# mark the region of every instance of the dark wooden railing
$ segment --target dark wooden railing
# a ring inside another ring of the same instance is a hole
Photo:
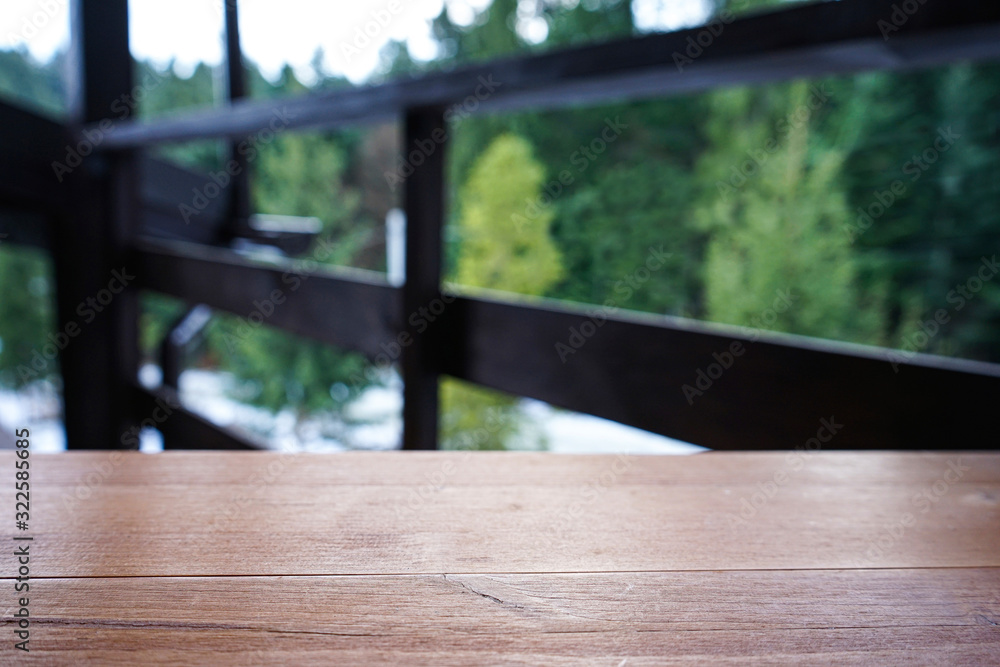
[[[400,82],[274,101],[242,100],[242,84],[230,81],[231,105],[150,123],[117,122],[65,188],[52,178],[51,161],[101,128],[115,98],[131,87],[125,0],[75,1],[74,45],[83,76],[71,129],[4,105],[0,107],[0,201],[6,216],[0,222],[13,240],[49,247],[56,260],[60,327],[77,319],[76,304],[103,287],[111,270],[126,265],[137,275],[129,293],[62,352],[67,436],[73,449],[125,445],[122,433],[169,404],[167,447],[233,448],[260,446],[222,430],[178,406],[171,387],[149,392],[137,384],[136,287],[244,316],[276,289],[286,298],[265,324],[377,358],[397,343],[404,384],[404,449],[435,448],[438,440],[438,376],[444,374],[714,448],[776,449],[797,447],[815,433],[822,417],[845,425],[830,448],[986,448],[996,444],[980,435],[991,432],[1000,379],[999,366],[917,354],[899,363],[895,373],[882,349],[775,334],[750,338],[739,328],[637,314],[608,316],[586,344],[564,361],[554,346],[591,317],[589,308],[538,300],[502,300],[478,294],[450,294],[442,287],[440,263],[448,109],[479,92],[478,107],[490,111],[586,104],[685,92],[721,86],[878,69],[903,69],[1000,56],[1000,6],[972,0],[928,0],[886,41],[878,24],[894,12],[892,0],[845,0],[800,6],[732,21],[695,61],[678,69],[674,57],[700,29],[661,34],[492,63]],[[135,152],[158,143],[214,138],[241,139],[266,127],[281,112],[285,129],[322,128],[394,120],[405,126],[403,154],[433,144],[405,184],[407,271],[404,287],[392,287],[380,277],[347,270],[308,271],[296,261],[260,264],[225,248],[225,241],[246,231],[247,183],[242,178],[195,224],[185,225],[170,202],[185,201],[200,176],[150,159],[138,160]],[[746,350],[721,380],[691,406],[680,389],[736,341]],[[446,304],[426,329],[414,325],[410,316],[437,303]],[[238,34],[230,30],[228,54],[239,56]],[[235,5],[227,1],[227,26],[236,26]]]

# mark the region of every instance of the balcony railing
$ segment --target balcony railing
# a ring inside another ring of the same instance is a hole
[[[376,357],[390,341],[406,340],[399,357],[404,385],[404,449],[429,449],[438,442],[438,377],[443,374],[713,448],[768,449],[796,447],[822,416],[850,424],[830,446],[838,448],[992,448],[979,434],[990,432],[1000,381],[1000,366],[916,354],[888,373],[883,349],[764,333],[729,372],[730,376],[692,409],[680,389],[715,354],[746,338],[738,328],[636,314],[610,316],[586,347],[564,364],[553,345],[590,318],[590,309],[543,301],[518,302],[449,293],[442,287],[441,254],[449,109],[478,92],[482,111],[559,107],[674,94],[723,86],[880,69],[903,69],[1000,56],[1000,6],[975,0],[928,0],[886,41],[878,23],[893,14],[893,0],[848,0],[811,4],[735,20],[694,62],[679,68],[675,59],[700,29],[647,36],[535,56],[510,59],[404,81],[267,102],[243,100],[234,4],[227,3],[231,105],[151,123],[106,123],[113,101],[132,87],[125,0],[75,1],[74,47],[81,74],[73,127],[65,127],[6,105],[0,106],[0,195],[11,240],[47,247],[55,256],[60,327],[77,319],[77,304],[101,288],[113,268],[128,267],[137,276],[130,290],[61,352],[68,443],[71,448],[123,447],[121,433],[157,410],[169,410],[166,447],[254,447],[178,406],[171,389],[149,391],[137,385],[137,287],[244,316],[254,301],[298,278],[302,283],[267,321],[267,325]],[[216,138],[239,140],[268,126],[278,113],[289,131],[396,120],[405,126],[403,154],[431,145],[405,183],[407,280],[401,288],[342,269],[306,273],[297,262],[262,265],[225,248],[225,242],[246,232],[247,180],[237,179],[189,226],[174,206],[207,178],[139,155],[154,144]],[[96,136],[102,138],[84,164],[58,184],[49,166],[72,146]],[[437,301],[447,305],[425,331],[412,330],[409,316]]]

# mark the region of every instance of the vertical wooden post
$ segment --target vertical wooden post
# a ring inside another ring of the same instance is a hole
[[[72,449],[124,448],[122,433],[136,420],[132,410],[133,385],[138,369],[138,292],[130,277],[135,275],[137,267],[130,265],[128,252],[136,222],[136,171],[132,153],[98,154],[96,150],[107,128],[70,139],[69,149],[84,157],[81,164],[63,177],[62,187],[70,188],[72,212],[59,222],[54,247],[59,331],[72,334],[60,355],[65,403],[67,446]],[[70,97],[71,127],[77,128],[117,116],[114,105],[132,92],[133,73],[128,34],[128,0],[72,0],[71,62],[74,70]]]
[[[410,109],[405,119],[404,159],[413,170],[405,184],[406,238],[406,282],[403,288],[403,328],[408,328],[410,315],[431,306],[432,302],[440,297],[442,252],[442,231],[445,209],[444,182],[446,131],[443,109]],[[437,348],[438,327],[432,323],[422,334],[413,333],[413,342],[404,349],[402,359],[404,390],[403,422],[403,449],[437,449],[439,408]]]
[[[251,211],[250,197],[249,165],[245,156],[237,151],[237,142],[229,142],[227,160],[235,164],[234,174],[228,189],[228,220],[218,241],[225,242],[246,232]],[[226,95],[228,105],[247,96],[239,29],[238,0],[224,0],[224,11],[226,54]],[[179,392],[179,381],[184,365],[184,351],[191,338],[179,342],[174,340],[177,329],[186,323],[190,324],[192,317],[201,321],[208,309],[204,306],[195,306],[187,311],[173,323],[161,345],[160,356],[163,385]],[[183,436],[187,433],[168,420],[160,427],[163,437],[164,449],[198,449],[203,443],[191,441]],[[228,171],[230,164],[223,166]],[[198,326],[199,333],[204,323]]]
[[[224,0],[225,8],[227,94],[229,105],[247,96],[245,71],[244,71],[239,27],[238,8],[238,0]],[[237,151],[237,142],[231,142],[229,148],[229,160],[236,162],[236,173],[229,188],[230,217],[227,232],[232,236],[237,236],[245,233],[249,224],[249,218],[251,214],[250,193],[249,164],[245,156]]]
[[[225,25],[226,43],[227,93],[230,101],[244,98],[246,94],[246,85],[239,32],[238,5],[238,0],[225,0]]]

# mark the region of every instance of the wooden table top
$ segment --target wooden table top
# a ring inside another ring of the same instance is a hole
[[[30,535],[30,654],[14,650],[14,581],[1,586],[0,664],[428,664],[911,664],[1000,664],[1000,453],[708,453],[683,457],[411,452],[320,455],[264,453],[73,453],[31,456],[31,520],[29,533],[14,530],[13,452],[0,452],[0,467],[12,473],[0,491],[8,515],[0,540]],[[3,578],[16,577],[15,557],[3,557]]]

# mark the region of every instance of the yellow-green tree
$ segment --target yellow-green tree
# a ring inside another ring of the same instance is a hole
[[[860,294],[857,285],[857,265],[843,227],[852,219],[841,181],[844,152],[820,145],[810,135],[810,118],[824,102],[820,91],[798,82],[787,89],[787,115],[778,119],[755,117],[755,108],[772,106],[756,103],[753,91],[745,89],[723,91],[714,95],[712,116],[705,126],[717,150],[706,154],[699,167],[709,192],[694,216],[711,235],[705,257],[705,306],[710,320],[814,336],[878,343],[882,330],[878,293]],[[778,311],[781,316],[767,315],[770,308]]]
[[[506,134],[496,138],[473,166],[468,181],[460,193],[461,217],[459,223],[460,246],[454,280],[462,285],[495,289],[530,295],[542,295],[564,276],[559,252],[549,234],[549,226],[553,216],[550,206],[538,205],[545,183],[545,174],[542,165],[534,159],[530,144],[518,135]]]
[[[460,285],[501,290],[527,295],[543,295],[563,277],[564,271],[559,251],[549,234],[549,225],[553,216],[550,207],[542,197],[546,174],[543,167],[533,156],[531,146],[524,138],[507,133],[494,139],[473,165],[468,180],[460,191],[458,229],[459,247],[453,278]],[[442,444],[447,448],[497,449],[543,447],[544,440],[533,426],[520,415],[514,398],[447,378],[442,381]]]

